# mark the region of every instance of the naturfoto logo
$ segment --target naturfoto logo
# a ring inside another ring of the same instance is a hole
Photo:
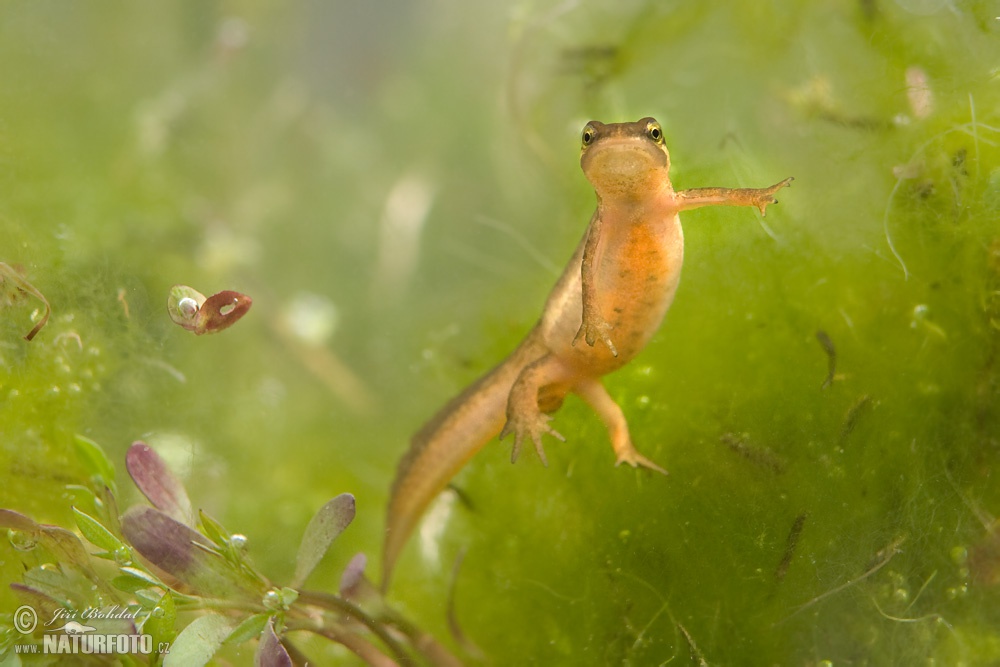
[[[88,608],[82,611],[70,610],[60,608],[56,609],[51,619],[46,622],[44,626],[49,627],[61,622],[67,623],[63,627],[71,626],[70,620],[77,623],[73,625],[74,631],[66,631],[70,634],[89,631],[87,630],[77,630],[78,627],[84,627],[79,621],[106,620],[117,620],[126,619],[134,621],[139,613],[139,607],[130,608],[118,605],[112,605],[111,607],[101,608]],[[89,628],[90,632],[96,628]]]
[[[49,620],[44,623],[45,633],[42,639],[41,652],[47,654],[153,654],[152,635],[120,632],[103,632],[99,630],[101,624],[118,629],[121,624],[108,624],[107,621],[135,621],[140,609],[114,605],[106,608],[89,608],[82,610],[57,609]],[[38,626],[38,614],[32,606],[24,605],[14,613],[14,627],[23,635],[31,635]],[[14,647],[18,654],[34,654],[39,652],[39,644],[21,644]],[[157,653],[169,653],[169,645],[159,645]]]

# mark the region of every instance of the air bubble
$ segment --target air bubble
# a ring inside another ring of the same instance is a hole
[[[967,548],[961,545],[959,545],[952,548],[950,552],[950,556],[953,562],[959,565],[963,565],[967,562],[968,556],[968,552]]]
[[[967,586],[963,584],[963,585],[955,587],[951,587],[946,590],[946,596],[949,600],[953,600],[957,598],[963,597],[967,594],[968,590]]]
[[[248,40],[249,31],[246,22],[242,19],[238,17],[227,17],[221,24],[219,28],[217,37],[220,45],[229,50],[235,50],[244,46]]]
[[[7,534],[9,542],[15,550],[27,552],[33,550],[37,543],[33,536],[22,531],[10,529]]]
[[[263,599],[263,606],[268,609],[275,610],[279,609],[281,607],[282,599],[280,594],[274,590],[270,590],[265,595]]]
[[[177,308],[180,313],[185,319],[192,320],[194,319],[198,312],[200,307],[197,301],[190,297],[184,297],[179,300],[177,304]]]
[[[294,296],[286,308],[282,316],[288,329],[301,340],[312,345],[322,345],[329,341],[338,328],[340,317],[338,309],[330,299],[320,295],[309,293],[302,293]]]
[[[119,566],[127,566],[132,564],[132,555],[130,549],[124,545],[117,548],[113,553],[115,561]]]
[[[258,396],[261,403],[269,407],[277,407],[285,397],[287,392],[284,385],[279,379],[272,377],[261,379],[261,381],[257,389]]]

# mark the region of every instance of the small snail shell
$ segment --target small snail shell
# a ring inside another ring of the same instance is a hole
[[[246,314],[252,304],[252,300],[249,296],[230,290],[225,290],[207,298],[199,292],[187,286],[175,284],[169,292],[167,306],[170,317],[178,325],[198,335],[221,331],[231,326]]]
[[[177,324],[188,330],[194,331],[196,327],[196,320],[202,306],[207,299],[199,292],[185,285],[175,285],[169,290],[167,306],[168,312],[172,320]]]

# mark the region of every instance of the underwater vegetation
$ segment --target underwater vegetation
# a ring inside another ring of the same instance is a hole
[[[175,285],[170,290],[167,302],[167,309],[172,321],[187,330],[191,331],[196,335],[219,332],[231,326],[248,312],[253,302],[249,296],[230,290],[225,290],[208,297],[187,286]]]
[[[51,313],[51,307],[43,295],[29,283],[21,277],[16,269],[0,261],[0,285],[4,290],[2,307],[9,308],[29,295],[34,297],[44,305],[44,310],[33,327],[23,338],[29,343],[45,325]]]
[[[11,648],[43,639],[17,631],[17,609],[121,605],[161,641],[201,649],[195,662],[247,664],[258,655],[335,664],[449,660],[503,664],[990,664],[1000,661],[1000,490],[993,475],[1000,457],[1000,22],[994,2],[932,0],[829,0],[755,4],[625,1],[341,3],[187,2],[109,6],[58,0],[14,0],[0,9],[0,350],[0,665],[47,664]],[[528,331],[593,212],[594,194],[578,167],[581,127],[646,117],[660,121],[676,187],[744,187],[796,177],[767,217],[707,209],[684,213],[685,268],[665,325],[631,364],[606,378],[607,391],[627,415],[635,446],[671,474],[615,468],[604,425],[571,397],[550,423],[567,441],[546,441],[547,468],[532,456],[511,465],[509,446],[489,442],[432,506],[402,555],[386,596],[355,598],[350,585],[378,564],[391,479],[411,435],[447,400],[503,358]],[[358,512],[327,550],[345,516],[349,492]],[[417,637],[431,637],[443,653],[429,655]],[[137,485],[109,486],[129,470]]]
[[[149,446],[137,441],[127,450],[126,467],[133,481],[152,506],[133,506],[119,516],[114,467],[97,444],[80,436],[75,441],[81,463],[91,473],[89,485],[73,487],[75,524],[91,548],[64,527],[37,524],[24,514],[0,509],[0,525],[12,546],[22,552],[45,552],[44,564],[28,571],[11,588],[22,603],[11,618],[14,632],[4,633],[5,652],[32,647],[55,645],[55,655],[71,655],[50,635],[64,619],[83,619],[91,631],[114,636],[143,636],[147,641],[136,652],[140,662],[169,665],[205,664],[224,644],[239,650],[240,644],[256,638],[253,662],[258,665],[306,664],[308,660],[289,638],[296,633],[310,632],[340,644],[370,665],[415,664],[411,652],[436,665],[460,664],[438,642],[388,607],[364,574],[364,554],[353,557],[343,575],[338,593],[308,591],[301,587],[333,542],[355,518],[355,499],[344,493],[325,503],[307,525],[295,561],[293,588],[274,585],[256,570],[249,558],[246,535],[232,534],[200,509],[196,517],[183,485]],[[178,613],[204,612],[178,632]]]

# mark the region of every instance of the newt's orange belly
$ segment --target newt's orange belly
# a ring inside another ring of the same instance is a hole
[[[575,367],[585,376],[598,377],[616,370],[627,363],[641,351],[656,332],[672,302],[678,286],[683,260],[683,234],[676,214],[672,219],[655,224],[632,225],[627,233],[606,248],[596,272],[597,305],[604,319],[611,327],[609,335],[618,352],[617,358],[600,340],[591,346],[582,341],[573,346],[572,341],[580,326],[582,314],[581,306],[568,309],[548,333],[546,340],[552,350],[569,366]],[[569,287],[574,293],[568,301],[575,304],[582,303],[580,281],[574,281]]]

